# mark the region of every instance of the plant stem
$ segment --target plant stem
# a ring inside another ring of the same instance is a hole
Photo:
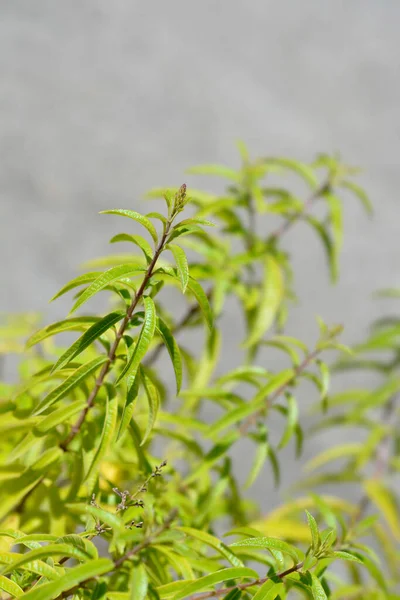
[[[372,480],[381,480],[384,476],[388,469],[390,458],[390,446],[392,439],[390,432],[388,432],[381,440],[376,449],[375,453],[374,468],[372,476]],[[370,499],[367,494],[363,494],[358,503],[356,512],[354,514],[349,525],[350,532],[359,522],[362,519],[370,504]],[[393,396],[387,403],[383,409],[382,422],[385,425],[389,426],[394,425],[396,414],[396,403],[397,397]]]
[[[279,238],[283,235],[299,220],[307,213],[315,201],[328,192],[331,186],[330,182],[327,180],[320,185],[311,195],[304,203],[302,211],[298,213],[284,221],[282,225],[278,227],[275,231],[270,234],[268,238],[271,242]]]
[[[294,224],[302,218],[304,214],[308,212],[314,202],[330,189],[330,182],[327,180],[320,185],[320,186],[304,203],[303,211],[288,219],[279,227],[268,236],[268,240],[273,241],[278,239],[284,235]],[[189,307],[187,312],[177,324],[172,328],[172,332],[176,333],[183,329],[193,316],[194,317],[199,311],[199,305],[196,303]],[[153,364],[157,359],[165,346],[160,342],[160,343],[153,351],[146,362],[149,364]],[[254,236],[255,224],[255,216],[254,207],[252,204],[248,211],[249,215],[249,228]],[[212,289],[207,290],[207,296],[210,300],[212,296]]]
[[[115,358],[117,349],[129,322],[137,306],[143,295],[147,285],[152,275],[153,271],[158,259],[164,248],[171,225],[172,221],[168,221],[162,236],[158,244],[153,257],[144,276],[143,280],[139,288],[135,294],[123,320],[119,328],[114,341],[108,353],[107,360],[104,364],[97,378],[94,386],[87,400],[86,405],[79,416],[66,439],[60,444],[60,448],[66,451],[73,440],[79,432],[89,411],[93,406],[98,393],[106,377]]]
[[[295,370],[293,376],[287,381],[277,388],[273,394],[266,399],[266,406],[270,406],[293,382],[315,359],[319,354],[321,350],[317,349],[307,355],[299,366]],[[264,409],[263,408],[246,418],[241,425],[239,429],[241,434],[245,435],[250,427],[255,424],[258,418],[262,413]]]
[[[160,535],[170,527],[177,514],[177,509],[173,509],[160,527],[150,534],[142,541],[120,558],[115,560],[114,563],[113,569],[105,574],[110,574],[122,566],[124,562],[136,555],[142,550],[147,547]],[[95,578],[88,578],[73,588],[66,590],[60,595],[58,596],[56,600],[67,598],[93,580]]]
[[[194,600],[205,600],[209,598],[221,596],[226,594],[236,589],[243,590],[253,586],[259,586],[272,579],[269,577],[265,577],[245,583],[232,586],[228,588],[222,588],[215,590],[211,592],[207,592],[196,594],[190,597]],[[275,577],[282,579],[286,576],[292,573],[299,571],[303,566],[304,562],[299,562],[288,569],[282,572],[275,575]]]

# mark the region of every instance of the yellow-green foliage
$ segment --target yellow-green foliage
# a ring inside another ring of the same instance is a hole
[[[284,241],[299,221],[308,225],[321,241],[332,280],[337,280],[342,234],[342,195],[356,195],[370,212],[369,199],[353,179],[357,171],[324,154],[310,165],[284,158],[251,159],[243,144],[239,145],[243,165],[237,170],[209,164],[191,169],[191,173],[226,178],[228,187],[222,195],[182,187],[149,192],[149,198],[165,198],[166,210],[143,215],[126,208],[104,211],[123,224],[124,232],[113,237],[111,243],[125,243],[126,253],[92,261],[89,271],[70,282],[55,295],[74,294],[72,310],[66,319],[38,330],[34,315],[11,316],[2,327],[1,352],[20,354],[19,381],[2,384],[1,416],[0,581],[1,598],[48,600],[59,598],[162,600],[220,598],[289,599],[395,599],[399,573],[400,519],[392,477],[399,469],[396,398],[400,385],[396,372],[400,355],[400,319],[379,321],[368,341],[351,351],[338,341],[342,326],[328,326],[319,318],[320,335],[311,349],[291,335],[285,324],[295,297],[295,279]],[[280,450],[292,444],[300,455],[303,444],[313,433],[337,427],[339,444],[310,459],[289,500],[267,514],[253,503],[247,490],[260,477],[278,480],[283,465]],[[228,299],[240,304],[245,335],[237,351],[234,370],[221,372],[220,353],[225,341],[220,325]],[[349,368],[375,369],[383,377],[377,389],[352,389],[332,396],[329,380]],[[255,449],[247,467],[247,483],[239,483],[232,465],[232,450],[243,442]],[[313,384],[316,407],[309,421],[297,409],[298,386],[305,380]],[[106,315],[91,312],[91,298],[102,290],[111,301]],[[287,357],[284,369],[272,372],[258,350]],[[359,487],[359,501],[347,502],[341,486],[348,481]],[[158,367],[162,352],[168,352],[175,384]],[[184,295],[181,302],[171,307],[164,290],[173,285]],[[195,329],[204,343],[200,349],[185,341],[185,332]],[[273,411],[281,416],[279,436],[269,434]],[[77,337],[68,349],[57,342],[64,331]],[[365,432],[359,443],[342,433],[355,427]],[[304,189],[304,198],[292,193],[290,184],[297,180]],[[207,423],[202,416],[210,402],[217,416]]]

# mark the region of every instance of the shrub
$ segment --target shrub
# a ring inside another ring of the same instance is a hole
[[[127,252],[92,261],[89,271],[67,283],[52,299],[71,292],[76,295],[68,318],[38,330],[35,315],[13,315],[3,326],[2,352],[19,354],[19,381],[2,384],[1,420],[0,585],[4,597],[49,600],[57,598],[167,600],[219,598],[268,600],[290,598],[394,599],[398,579],[400,523],[392,476],[399,470],[396,396],[400,387],[396,371],[400,358],[400,320],[394,317],[376,322],[368,340],[351,350],[339,342],[342,327],[318,320],[319,336],[312,348],[286,333],[288,313],[296,299],[291,259],[284,247],[284,238],[300,221],[309,226],[322,243],[332,281],[336,281],[342,237],[342,195],[356,196],[370,212],[368,197],[355,181],[356,170],[329,156],[321,155],[311,164],[280,158],[251,159],[241,143],[241,169],[210,165],[193,168],[191,173],[220,176],[229,182],[223,195],[190,189],[151,190],[148,198],[165,198],[166,210],[143,215],[126,208],[103,211],[124,223],[126,232],[112,237],[111,243],[126,243]],[[305,467],[311,474],[296,481],[289,500],[272,509],[255,504],[247,490],[260,476],[279,482],[282,449],[291,444],[300,455],[304,438],[328,429],[336,432],[340,442],[314,457]],[[333,395],[329,379],[348,369],[376,370],[381,380],[376,389],[352,389]],[[238,331],[245,331],[242,345],[234,351],[227,346],[222,321],[227,303],[238,308]],[[299,415],[297,399],[305,381],[315,400],[310,415]],[[233,467],[233,449],[250,456],[246,483]],[[105,315],[88,312],[95,295],[105,291],[110,302]],[[227,372],[220,372],[221,343],[235,365]],[[357,498],[351,503],[341,489],[348,482],[358,487]],[[169,353],[171,371],[158,366],[161,352]],[[308,192],[305,201],[297,197],[296,177]],[[268,363],[282,354],[278,371],[269,370]],[[71,346],[57,343],[75,335]]]

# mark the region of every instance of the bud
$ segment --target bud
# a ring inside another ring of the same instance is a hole
[[[187,201],[187,197],[186,192],[187,187],[186,184],[182,184],[178,190],[175,195],[174,210],[174,214],[178,213],[178,212],[182,211]]]

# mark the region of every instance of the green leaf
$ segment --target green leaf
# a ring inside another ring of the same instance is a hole
[[[270,537],[255,537],[253,538],[249,538],[230,544],[230,547],[245,547],[262,548],[262,549],[279,551],[287,554],[296,561],[301,561],[301,556],[300,552],[295,548],[289,544],[276,538]]]
[[[51,580],[58,579],[59,575],[56,569],[55,569],[46,563],[40,560],[33,560],[33,561],[24,563],[21,567],[21,569],[28,571],[47,578]],[[19,554],[12,552],[0,552],[0,564],[4,563],[8,565],[13,565],[16,559],[27,556],[23,554]]]
[[[86,399],[82,400],[77,400],[66,406],[60,408],[47,415],[34,426],[33,431],[34,435],[40,436],[53,429],[57,426],[61,424],[67,423],[70,418],[82,410],[86,404]]]
[[[356,456],[361,452],[363,448],[363,444],[359,443],[347,443],[329,448],[313,458],[305,466],[305,470],[311,471],[316,469],[327,464],[327,463],[338,459]]]
[[[335,551],[331,553],[330,552],[329,557],[335,558],[358,563],[363,564],[363,561],[358,557],[346,551]]]
[[[311,588],[314,600],[328,600],[328,596],[327,596],[323,587],[321,583],[317,577],[314,573],[309,572],[309,574],[311,578],[312,583],[311,584]]]
[[[187,170],[187,173],[192,174],[196,174],[212,176],[217,176],[237,182],[239,181],[240,177],[239,173],[232,169],[225,166],[212,164],[205,164],[192,167]]]
[[[139,247],[142,251],[148,263],[152,261],[153,255],[153,251],[150,245],[145,238],[140,235],[134,234],[135,235],[125,233],[121,233],[114,236],[110,241],[110,243],[123,242],[130,242],[134,244]]]
[[[317,189],[318,181],[315,174],[313,169],[309,166],[301,162],[294,160],[286,158],[276,157],[265,159],[265,162],[269,164],[276,165],[294,172],[304,179],[309,186],[313,189]]]
[[[7,593],[12,595],[13,597],[17,597],[21,596],[24,592],[22,588],[14,582],[8,578],[1,575],[0,578],[0,590],[7,592]]]
[[[107,361],[107,357],[98,357],[81,366],[77,369],[62,383],[48,394],[42,401],[39,406],[34,412],[36,416],[41,413],[58,401],[66,396],[77,387],[80,386],[83,381]]]
[[[71,545],[70,544],[59,544],[49,544],[43,547],[38,548],[21,555],[17,555],[17,558],[11,563],[1,569],[1,574],[5,575],[7,573],[15,570],[28,563],[31,563],[36,560],[53,556],[67,556],[82,561],[87,561],[91,559],[90,555],[81,549]]]
[[[328,231],[326,229],[316,218],[311,215],[304,215],[304,220],[310,224],[318,235],[325,249],[329,267],[330,271],[330,275],[332,282],[336,282],[338,274],[337,257],[335,250],[335,247],[330,236]]]
[[[98,338],[124,317],[126,313],[123,311],[116,311],[109,314],[92,325],[68,350],[64,352],[52,369],[53,372],[65,366],[89,346]]]
[[[106,525],[114,530],[118,532],[126,531],[122,521],[118,515],[110,512],[98,507],[89,504],[77,503],[66,504],[66,508],[73,513],[77,514],[86,515],[84,516],[91,515],[95,519]]]
[[[260,295],[260,299],[256,315],[251,327],[250,333],[244,345],[248,347],[258,343],[272,324],[276,316],[279,307],[282,301],[284,292],[284,282],[281,269],[279,264],[273,256],[267,255],[264,265],[264,278]]]
[[[265,436],[263,440],[258,442],[254,461],[251,469],[245,484],[245,487],[248,488],[254,483],[261,471],[268,457],[269,451],[269,444]]]
[[[278,583],[272,580],[268,580],[261,586],[253,597],[253,600],[275,600],[284,590],[284,584],[281,582]]]
[[[130,592],[129,596],[130,600],[143,600],[146,598],[148,586],[148,579],[145,567],[143,563],[141,563],[132,569],[130,577]]]
[[[99,320],[99,317],[83,316],[84,317],[79,317],[63,320],[47,326],[34,333],[26,342],[26,347],[29,348],[49,337],[62,332],[73,330],[77,330],[79,331],[86,328],[86,326],[91,325]]]
[[[314,555],[319,549],[321,545],[321,540],[318,526],[316,521],[314,517],[306,509],[307,520],[311,535],[311,550]]]
[[[392,534],[397,541],[400,541],[400,515],[398,509],[396,500],[392,491],[380,481],[371,479],[364,482],[364,488],[369,498],[382,514],[388,525]]]
[[[154,336],[156,324],[156,311],[154,303],[151,297],[143,297],[143,300],[145,311],[144,321],[140,333],[129,357],[127,363],[118,378],[117,383],[123,378],[127,376],[131,376],[135,375],[140,363],[146,354]]]
[[[213,317],[210,305],[207,296],[199,283],[190,276],[189,281],[187,286],[190,291],[195,297],[198,303],[202,313],[209,328],[212,329],[213,327]]]
[[[121,438],[129,425],[131,420],[134,408],[134,400],[137,398],[139,390],[139,383],[140,379],[137,373],[136,375],[127,377],[127,390],[126,399],[121,419],[118,433],[117,437],[117,441]]]
[[[178,223],[177,223],[176,227],[178,227],[190,225],[200,225],[205,226],[214,227],[217,225],[211,221],[201,218],[195,217],[191,217],[193,218],[188,218],[183,220]]]
[[[141,214],[134,211],[123,209],[110,209],[112,210],[101,211],[100,214],[110,214],[117,215],[130,218],[134,220],[144,226],[150,234],[156,244],[158,240],[157,232],[154,226],[148,218]]]
[[[79,286],[84,285],[91,283],[97,279],[102,273],[98,271],[86,273],[75,278],[68,283],[64,286],[51,298],[50,302],[51,302],[63,295],[72,289]]]
[[[266,385],[260,388],[255,397],[250,402],[245,402],[237,408],[233,409],[228,412],[216,422],[212,424],[208,430],[208,437],[212,438],[219,434],[224,429],[232,425],[254,413],[259,411],[265,404],[267,396],[273,393],[292,379],[294,375],[293,369],[286,369],[272,376]]]
[[[100,462],[105,456],[110,446],[111,442],[114,437],[116,427],[118,410],[118,398],[117,396],[110,400],[109,400],[107,395],[106,412],[100,442],[98,446],[85,478],[85,481],[90,481],[91,476],[93,475],[97,477],[98,473],[95,472]],[[90,489],[91,494],[92,489]]]
[[[299,413],[297,404],[296,400],[292,394],[287,393],[286,397],[288,405],[288,409],[285,429],[281,439],[277,448],[281,449],[285,447],[292,437],[295,432],[296,428],[298,424],[298,417]]]
[[[91,559],[98,559],[98,551],[94,543],[84,537],[80,535],[74,534],[70,534],[61,537],[56,540],[57,544],[64,543],[71,545],[81,551],[90,556]]]
[[[343,237],[343,216],[342,203],[340,199],[335,195],[326,193],[323,198],[327,201],[329,208],[329,214],[331,226],[332,227],[333,239],[336,246],[337,251],[340,251],[342,247]]]
[[[185,253],[183,249],[178,246],[174,244],[167,244],[166,249],[170,250],[174,256],[177,267],[178,274],[181,282],[182,288],[183,293],[185,293],[188,283],[189,279],[189,270],[187,258]]]
[[[219,583],[233,579],[244,578],[251,578],[258,579],[258,573],[252,569],[244,567],[235,567],[223,569],[199,578],[195,581],[190,583],[176,594],[173,598],[173,600],[180,600]]]
[[[371,215],[373,212],[373,207],[371,202],[368,196],[364,190],[360,186],[356,184],[352,181],[345,180],[340,182],[340,186],[345,188],[351,191],[354,195],[358,197],[362,203],[367,213]]]
[[[156,324],[156,330],[162,339],[166,347],[171,359],[174,370],[176,382],[176,393],[179,394],[181,388],[182,380],[182,362],[179,347],[171,331],[166,323],[158,316]]]
[[[148,420],[145,433],[142,440],[140,445],[143,446],[151,432],[155,423],[160,403],[160,397],[159,392],[157,387],[143,369],[141,369],[141,378],[148,402],[149,410]]]
[[[145,270],[142,266],[136,265],[124,264],[113,267],[102,273],[87,287],[79,297],[72,308],[70,314],[74,312],[92,297],[113,282],[117,281],[122,278],[132,276]]]
[[[104,574],[112,570],[115,564],[109,558],[101,558],[78,566],[68,569],[67,573],[56,581],[36,586],[32,589],[24,594],[24,600],[54,600],[63,593],[77,586],[85,581]]]
[[[232,566],[237,567],[242,567],[243,565],[242,561],[222,542],[217,538],[206,532],[196,529],[189,527],[185,527],[179,526],[175,529],[184,533],[189,536],[202,542],[215,550],[225,558],[227,559]]]

